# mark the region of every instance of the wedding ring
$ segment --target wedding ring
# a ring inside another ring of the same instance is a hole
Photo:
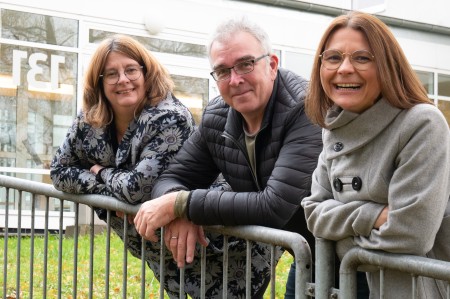
[[[172,236],[171,239],[178,239],[178,237],[174,236]]]

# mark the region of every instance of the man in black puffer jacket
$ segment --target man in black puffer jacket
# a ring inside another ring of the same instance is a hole
[[[304,112],[303,100],[309,82],[289,71],[278,68],[278,58],[272,51],[267,35],[264,31],[244,18],[226,22],[217,29],[208,49],[213,70],[211,74],[216,81],[221,95],[212,100],[205,109],[199,128],[184,145],[168,168],[160,177],[153,189],[152,199],[142,205],[135,219],[136,229],[147,239],[158,241],[154,230],[166,225],[165,241],[180,266],[192,262],[195,241],[206,245],[201,225],[258,225],[298,232],[307,239],[313,251],[315,239],[307,229],[304,213],[300,203],[302,199],[310,194],[311,176],[322,148],[321,129],[311,124]],[[270,279],[270,266],[265,258],[266,265],[252,268],[252,298],[261,298]],[[234,191],[212,190],[208,188],[220,173]],[[229,286],[230,297],[245,294],[245,285],[240,289]],[[217,285],[206,290],[210,296],[222,286]],[[255,244],[254,251],[265,251],[269,248]],[[257,257],[252,256],[252,265],[258,264]]]

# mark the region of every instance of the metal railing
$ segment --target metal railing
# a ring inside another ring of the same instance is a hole
[[[110,214],[114,211],[120,211],[130,215],[135,214],[139,207],[127,204],[106,196],[94,195],[75,195],[58,191],[51,185],[0,175],[0,202],[4,203],[3,218],[0,217],[0,230],[3,234],[3,256],[0,261],[3,264],[1,298],[13,298],[8,292],[7,280],[11,267],[15,269],[16,276],[14,289],[16,298],[34,298],[34,288],[33,273],[37,262],[42,263],[43,272],[42,291],[42,298],[62,298],[62,279],[70,277],[72,281],[72,298],[81,298],[78,283],[78,263],[85,262],[85,257],[78,256],[79,214],[80,205],[94,206],[108,210],[106,224],[106,259],[104,267],[104,292],[101,298],[110,298],[110,263],[108,255],[110,251]],[[340,269],[340,289],[334,287],[335,270],[335,255],[334,242],[321,239],[316,239],[315,283],[312,278],[312,265],[310,248],[304,238],[298,234],[280,230],[257,226],[226,227],[215,226],[204,228],[210,232],[224,235],[223,269],[228,269],[228,256],[227,247],[228,237],[237,237],[245,240],[247,244],[246,287],[248,299],[250,295],[251,242],[270,244],[272,260],[270,294],[266,292],[265,297],[275,298],[276,273],[274,252],[277,245],[290,250],[293,255],[297,270],[295,275],[296,299],[316,297],[320,299],[331,298],[356,298],[356,269],[361,265],[371,265],[379,267],[382,274],[384,269],[392,269],[412,274],[413,287],[418,276],[432,277],[446,282],[447,288],[447,299],[450,299],[450,262],[442,261],[416,256],[393,254],[356,248],[347,253],[342,261]],[[73,203],[74,216],[73,257],[68,261],[63,253],[65,223],[64,221],[64,201]],[[44,249],[41,260],[30,258],[28,265],[22,262],[23,254],[35,257],[34,243],[36,239],[36,214],[35,198],[44,196],[44,211],[40,221],[45,221],[39,234],[43,237]],[[93,208],[90,213],[90,245],[88,261],[89,283],[87,297],[93,298],[94,264],[94,213]],[[52,276],[54,281],[49,281],[48,256],[54,254],[48,247],[48,240],[52,232],[58,236],[57,263],[57,276]],[[60,201],[58,230],[49,229],[49,199]],[[122,298],[127,298],[127,276],[128,266],[126,242],[128,237],[123,234]],[[140,298],[146,297],[146,266],[145,258],[141,258],[140,279]],[[202,298],[204,298],[205,288],[204,276],[208,262],[204,249],[201,255],[202,274],[200,283]],[[11,253],[8,240],[13,233],[17,240],[17,247],[15,251],[15,264],[8,263],[8,255]],[[25,192],[31,200],[31,209],[25,211],[22,207]],[[30,247],[27,252],[20,245],[25,233],[30,240]],[[227,271],[223,271],[223,297],[226,297]],[[180,290],[184,293],[184,270],[180,270]],[[57,286],[56,295],[46,293],[49,284]],[[19,272],[26,267],[29,271],[29,277],[24,281]],[[69,263],[74,265],[72,273],[66,273],[63,266]],[[164,299],[163,281],[161,280],[159,296]],[[21,292],[26,284],[28,297],[21,297]],[[10,224],[10,214],[15,215],[14,228]],[[13,206],[8,202],[14,193],[15,202]],[[161,246],[161,257],[165,256],[165,246]],[[31,229],[23,229],[24,220],[29,225]],[[124,220],[124,232],[127,231],[128,223]],[[142,253],[144,254],[145,242],[142,242]],[[160,265],[165,265],[161,259]]]

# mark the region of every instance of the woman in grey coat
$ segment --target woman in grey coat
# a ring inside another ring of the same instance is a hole
[[[425,256],[450,261],[450,217],[449,213],[450,175],[450,138],[449,127],[443,115],[429,100],[426,92],[408,62],[400,46],[386,25],[374,16],[357,12],[351,12],[333,20],[321,40],[317,51],[306,102],[306,111],[312,121],[322,126],[324,147],[313,175],[311,195],[302,201],[309,228],[315,236],[337,241],[338,254],[343,255],[353,246],[390,252]],[[386,269],[384,285],[385,298],[411,298],[412,286],[411,275]],[[418,284],[419,298],[446,298],[446,290],[442,282],[420,277]],[[379,269],[367,274],[371,293],[370,298],[378,298],[380,294]]]

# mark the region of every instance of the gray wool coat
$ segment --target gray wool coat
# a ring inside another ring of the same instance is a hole
[[[306,215],[308,227],[316,237],[338,241],[338,254],[344,254],[349,248],[343,244],[357,245],[363,248],[430,257],[450,261],[450,208],[449,204],[450,184],[450,138],[449,127],[441,112],[433,105],[421,104],[409,109],[400,109],[392,107],[386,100],[382,99],[360,115],[335,107],[329,111],[326,118],[327,128],[323,130],[323,138],[324,148],[319,158],[318,166],[313,175],[311,196],[305,198],[302,202]],[[411,298],[411,275],[390,270],[385,272],[385,284],[386,298]],[[421,278],[418,283],[420,298],[444,298],[446,292],[444,286],[434,280]],[[379,271],[368,273],[369,285],[371,289],[371,298],[379,298]],[[377,230],[372,227],[385,205],[389,206],[388,221]]]

